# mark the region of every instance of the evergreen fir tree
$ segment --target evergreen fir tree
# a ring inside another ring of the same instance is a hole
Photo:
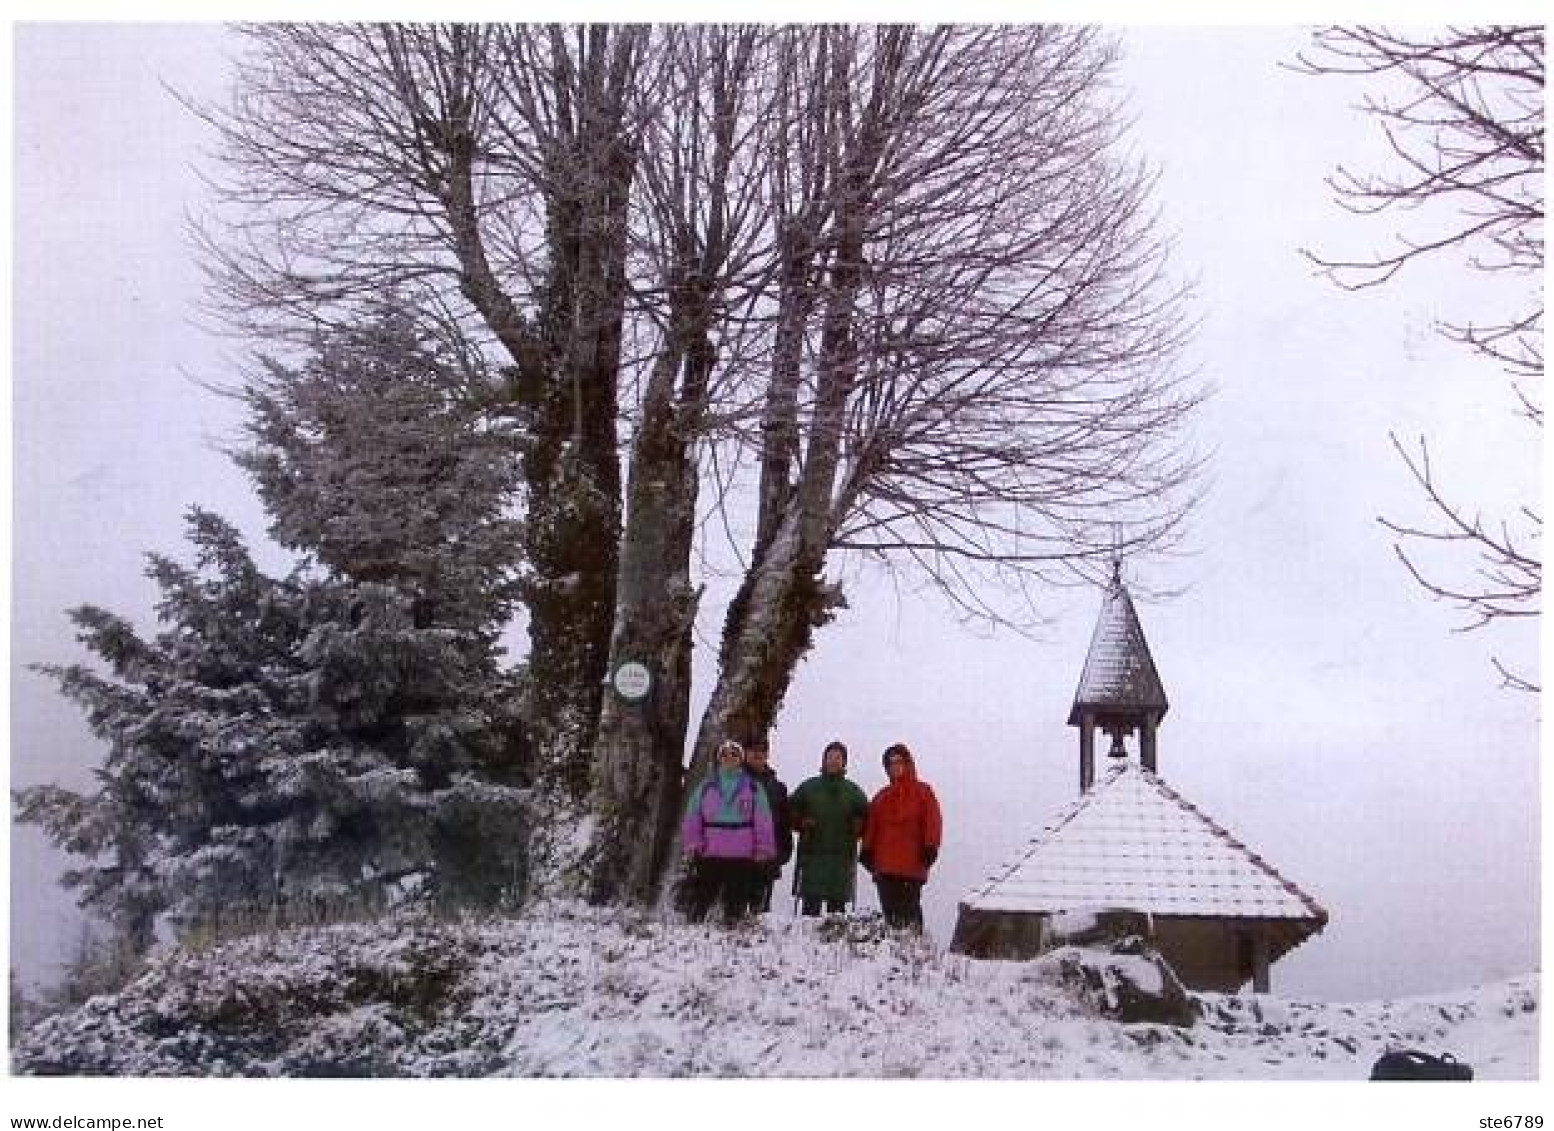
[[[521,734],[513,715],[514,677],[501,668],[498,635],[510,607],[516,542],[502,516],[513,481],[507,442],[461,406],[455,371],[417,338],[408,318],[396,318],[323,342],[295,373],[273,364],[249,393],[255,446],[238,457],[255,478],[279,540],[305,557],[284,579],[263,574],[231,523],[196,507],[187,516],[192,566],[153,554],[147,571],[160,590],[157,637],[147,642],[122,617],[88,606],[72,612],[82,642],[107,668],[45,667],[109,748],[92,793],[42,786],[17,793],[17,817],[40,825],[55,843],[86,862],[64,877],[137,953],[150,945],[158,915],[182,931],[371,908],[411,898],[458,906],[495,906],[519,897],[524,858]]]
[[[515,557],[521,536],[521,525],[501,515],[502,504],[516,490],[519,472],[514,438],[489,422],[471,391],[486,386],[481,373],[447,355],[404,314],[391,313],[364,328],[344,330],[316,343],[312,358],[296,370],[271,361],[246,390],[254,446],[235,458],[252,476],[272,521],[269,533],[282,545],[310,555],[336,575],[362,582],[381,582],[414,596],[421,622],[456,629],[471,647],[488,648],[509,615],[516,592]]]

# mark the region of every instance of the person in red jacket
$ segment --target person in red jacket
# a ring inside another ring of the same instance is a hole
[[[932,787],[917,779],[912,753],[904,744],[897,743],[887,749],[882,757],[889,783],[877,793],[870,804],[866,820],[860,861],[873,876],[886,922],[893,927],[923,930],[921,891],[938,854],[942,836],[942,815]]]

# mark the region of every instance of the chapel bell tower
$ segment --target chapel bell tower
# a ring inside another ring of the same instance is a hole
[[[1156,772],[1156,732],[1169,704],[1129,594],[1122,581],[1120,559],[1113,562],[1113,572],[1096,625],[1067,723],[1080,729],[1080,792],[1088,792],[1095,780],[1094,751],[1096,730],[1111,736],[1110,758],[1127,758],[1123,740],[1136,732],[1139,736],[1140,761],[1145,771]]]

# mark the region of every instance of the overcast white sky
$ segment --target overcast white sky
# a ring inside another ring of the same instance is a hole
[[[1535,630],[1453,636],[1454,617],[1408,583],[1375,516],[1424,517],[1387,434],[1428,435],[1442,473],[1468,498],[1537,501],[1537,438],[1515,419],[1508,387],[1432,335],[1430,325],[1474,282],[1445,272],[1418,272],[1381,291],[1350,296],[1315,277],[1297,247],[1360,248],[1386,239],[1387,226],[1343,223],[1322,182],[1334,162],[1375,154],[1373,127],[1349,108],[1359,88],[1281,71],[1305,37],[1294,29],[1130,31],[1122,74],[1139,116],[1133,143],[1161,168],[1162,223],[1176,235],[1176,270],[1198,280],[1202,326],[1189,355],[1218,393],[1196,421],[1198,445],[1213,453],[1214,488],[1195,528],[1195,555],[1138,581],[1185,594],[1139,610],[1172,705],[1161,734],[1161,774],[1330,909],[1329,930],[1274,968],[1276,993],[1353,999],[1459,986],[1539,967],[1538,700],[1498,689],[1489,656],[1536,664]],[[83,783],[99,751],[72,709],[23,664],[78,660],[63,610],[90,601],[148,621],[153,589],[140,573],[145,550],[181,552],[181,511],[193,501],[222,511],[259,536],[263,519],[242,478],[211,446],[234,426],[233,408],[192,382],[226,373],[225,347],[192,324],[200,284],[181,227],[184,210],[198,207],[201,129],[158,84],[214,95],[222,82],[218,30],[164,24],[18,27],[15,59],[14,434],[11,784]],[[947,939],[956,901],[1075,795],[1077,735],[1064,725],[1101,595],[1083,590],[1053,594],[1051,631],[1037,641],[961,631],[941,607],[868,575],[852,583],[853,609],[820,635],[779,720],[774,761],[791,785],[815,770],[823,743],[839,736],[853,748],[854,776],[871,792],[884,782],[877,755],[890,741],[907,741],[946,805],[946,849],[927,892],[931,930]],[[12,836],[12,965],[30,977],[44,976],[75,937],[70,899],[54,886],[58,861],[31,829]]]

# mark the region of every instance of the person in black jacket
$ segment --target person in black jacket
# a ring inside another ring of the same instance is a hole
[[[764,791],[773,817],[777,855],[764,869],[757,882],[752,897],[751,912],[762,913],[770,910],[772,892],[777,880],[793,853],[793,840],[788,789],[770,766],[770,743],[766,736],[758,736],[745,744],[745,767],[747,772]]]

